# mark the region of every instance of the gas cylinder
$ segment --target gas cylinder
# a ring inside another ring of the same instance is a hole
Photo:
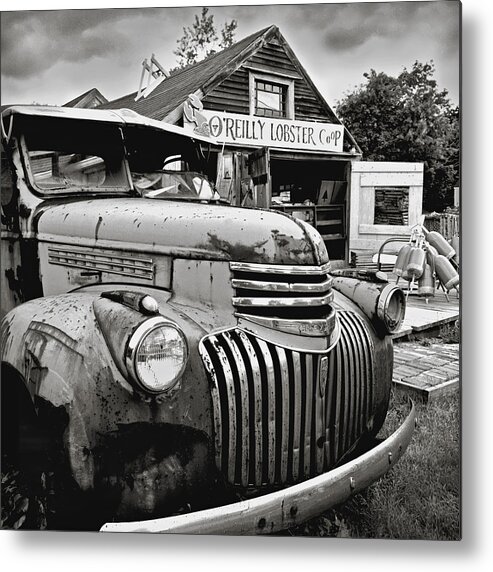
[[[425,263],[424,271],[419,280],[418,285],[418,295],[420,296],[427,297],[434,296],[435,292],[435,282],[432,270],[431,265],[427,263]]]
[[[419,279],[423,273],[426,260],[426,255],[423,249],[416,247],[411,249],[407,266],[407,274],[412,278]]]
[[[459,283],[459,275],[450,262],[446,257],[442,255],[438,255],[435,259],[435,267],[437,275],[443,284],[447,291],[457,287]]]
[[[452,258],[455,254],[455,250],[446,240],[441,234],[435,231],[428,231],[423,226],[423,231],[425,235],[426,240],[431,246],[435,247],[439,254],[444,255],[448,259]]]
[[[405,244],[400,250],[397,257],[393,270],[393,271],[398,277],[402,276],[404,270],[407,266],[408,261],[411,248],[411,244]]]

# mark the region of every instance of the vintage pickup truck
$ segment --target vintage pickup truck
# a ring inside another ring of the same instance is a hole
[[[374,440],[387,415],[393,364],[391,335],[404,318],[405,302],[402,291],[382,279],[331,271],[325,244],[313,226],[280,213],[228,206],[202,173],[206,154],[215,143],[204,135],[191,139],[182,128],[147,119],[129,110],[103,111],[14,105],[2,111],[1,207],[1,282],[2,526],[7,527],[243,534],[268,533],[285,529],[323,512],[368,485],[393,466],[406,449],[415,426],[414,407],[394,434],[379,443]]]

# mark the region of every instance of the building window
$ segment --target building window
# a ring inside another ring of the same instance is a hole
[[[263,81],[257,80],[255,84],[255,115],[270,117],[283,118],[287,116],[286,109],[287,86]]]
[[[381,225],[409,225],[409,187],[381,187],[375,189],[374,224]]]
[[[294,80],[278,76],[251,72],[250,75],[250,113],[253,115],[272,118],[279,118],[294,119]]]

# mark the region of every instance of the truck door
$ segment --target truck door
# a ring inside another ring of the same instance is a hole
[[[262,208],[270,208],[272,191],[271,186],[270,163],[270,154],[268,148],[261,148],[250,154],[248,158],[249,173],[253,181],[254,202],[255,206]]]
[[[0,318],[22,301],[21,287],[18,274],[21,267],[20,235],[17,202],[17,190],[14,185],[14,179],[9,161],[4,151],[2,143],[1,161],[1,249],[0,253],[1,261],[1,289]]]

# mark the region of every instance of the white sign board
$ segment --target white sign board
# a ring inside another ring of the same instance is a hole
[[[287,120],[211,111],[204,109],[194,113],[193,121],[189,121],[184,114],[184,129],[201,134],[208,131],[212,137],[221,143],[253,146],[260,147],[273,147],[289,149],[309,150],[325,152],[343,152],[343,126],[336,124],[301,121]]]

